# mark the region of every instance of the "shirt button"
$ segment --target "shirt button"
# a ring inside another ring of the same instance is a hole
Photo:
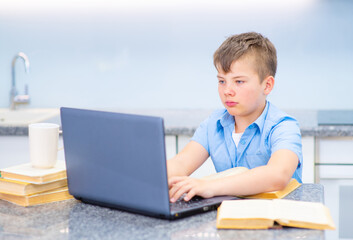
[[[246,141],[244,140],[243,139],[240,143],[243,145],[245,145]]]

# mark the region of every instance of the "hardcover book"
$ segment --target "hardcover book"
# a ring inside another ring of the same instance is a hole
[[[53,202],[60,201],[73,198],[73,196],[69,194],[68,189],[67,187],[61,187],[63,188],[59,188],[52,190],[36,194],[30,195],[21,196],[15,195],[10,194],[0,193],[0,199],[23,206],[29,206],[47,203]]]
[[[43,192],[61,187],[67,186],[67,179],[62,179],[50,182],[39,184],[30,183],[21,181],[8,179],[0,178],[0,193],[4,193],[9,194],[18,195],[22,196],[27,195]]]
[[[271,228],[278,224],[282,226],[315,229],[321,230],[328,229],[334,230],[335,226],[328,208],[321,203],[315,202],[308,202],[280,199],[269,200],[261,199],[245,199],[243,200],[237,200],[223,201],[218,209],[217,216],[217,228],[224,229],[266,229]]]
[[[56,165],[52,168],[45,169],[37,168],[32,167],[30,163],[23,164],[10,167],[6,168],[0,170],[2,178],[16,180],[23,181],[31,183],[44,183],[67,178],[66,173],[66,166],[64,161],[57,161]]]

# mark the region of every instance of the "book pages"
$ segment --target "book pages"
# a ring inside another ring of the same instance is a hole
[[[275,207],[275,213],[276,219],[279,219],[285,222],[291,221],[300,222],[313,223],[317,224],[328,225],[329,221],[329,215],[327,215],[326,207],[323,204],[315,202],[307,202],[291,200],[283,200],[274,199],[273,203]]]
[[[66,168],[65,161],[57,161],[56,165],[52,168],[45,169],[37,168],[32,167],[30,163],[28,163],[7,168],[1,169],[2,172],[15,174],[33,177],[44,176],[50,174],[56,173],[61,171],[66,170]]]
[[[219,218],[222,219],[271,219],[275,220],[274,211],[274,203],[270,200],[259,200],[253,199],[255,200],[233,200],[223,201],[221,207],[221,211],[219,211]]]
[[[327,229],[335,230],[335,226],[332,219],[328,208],[321,203],[315,202],[307,202],[281,199],[271,200],[255,199],[257,200],[236,200],[224,201],[218,209],[217,218],[217,228],[244,229],[265,229],[273,226],[275,221],[282,226],[286,226],[303,228],[318,229],[322,230]]]

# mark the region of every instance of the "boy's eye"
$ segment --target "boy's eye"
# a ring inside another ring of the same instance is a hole
[[[222,84],[226,81],[222,80],[217,81],[220,83],[218,84]]]
[[[238,80],[236,82],[237,84],[241,84],[245,82],[244,81]]]

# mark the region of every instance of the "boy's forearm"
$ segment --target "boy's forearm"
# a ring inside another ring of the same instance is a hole
[[[187,176],[191,174],[192,172],[190,169],[190,165],[189,167],[186,163],[187,156],[186,158],[183,153],[180,153],[168,160],[167,161],[167,168],[168,178],[176,176]]]
[[[167,161],[168,178],[175,176],[189,176],[193,172],[200,166],[203,164],[208,157],[208,153],[201,144],[196,142],[192,141],[186,145],[184,149],[175,156]]]
[[[276,190],[280,190],[281,188],[278,184],[278,180],[276,180],[267,168],[267,165],[250,170],[238,175],[234,175],[226,177],[222,177],[214,179],[196,179],[185,177],[179,177],[171,178],[169,183],[170,187],[170,200],[173,202],[185,193],[188,193],[183,199],[187,201],[195,195],[198,195],[205,198],[216,196],[227,195],[239,196],[244,195],[249,195]]]
[[[250,170],[238,175],[225,177],[223,178],[213,180],[211,184],[215,192],[214,196],[215,195],[234,195],[232,196],[250,195],[265,192],[279,190],[283,189],[288,182],[275,176],[277,175],[268,170],[268,166],[262,166]]]
[[[240,174],[214,180],[212,184],[216,195],[250,195],[265,192],[281,190],[288,184],[298,164],[298,158],[294,153],[288,150],[279,150],[273,154],[268,164],[264,166],[260,166]]]
[[[167,168],[168,178],[176,176],[186,176],[185,170],[184,172],[183,170],[185,169],[181,164],[176,158],[175,156],[174,158],[167,160]]]

